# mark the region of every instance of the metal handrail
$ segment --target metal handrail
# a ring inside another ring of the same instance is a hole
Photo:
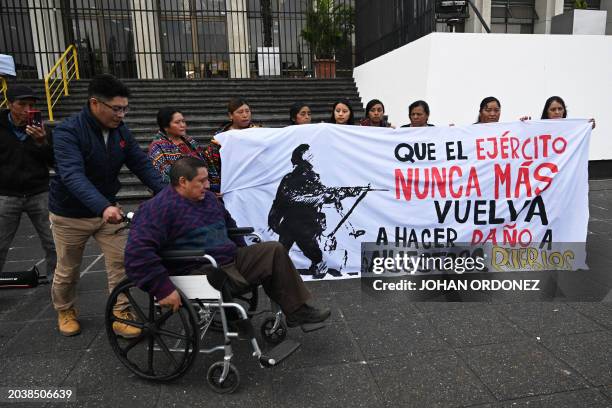
[[[0,76],[0,108],[8,107],[8,100],[6,94],[8,86],[6,81],[5,78]]]
[[[53,108],[61,97],[62,93],[58,92],[63,88],[63,94],[68,97],[69,93],[68,84],[73,78],[80,79],[77,52],[76,45],[70,45],[45,77],[45,88],[47,103],[49,120],[54,122],[53,113]],[[51,85],[48,81],[53,78]],[[58,69],[61,72],[58,74]]]

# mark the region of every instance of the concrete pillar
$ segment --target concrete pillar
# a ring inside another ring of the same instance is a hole
[[[605,33],[607,35],[612,35],[612,0],[601,0],[600,5],[600,9],[602,10],[606,10],[607,12],[606,30]]]
[[[470,6],[470,17],[466,20],[465,25],[465,33],[486,33],[486,31],[480,22],[473,9]],[[491,27],[491,0],[472,0],[477,9],[479,10],[484,20],[489,27]]]
[[[227,18],[227,36],[229,56],[230,78],[250,78],[249,61],[249,40],[247,14],[247,7],[246,0],[226,0]]]
[[[154,0],[131,0],[131,16],[134,41],[135,55],[139,79],[163,79],[163,62],[161,52],[161,47],[159,27],[159,17]]]
[[[534,28],[534,34],[551,34],[551,22],[553,17],[563,13],[564,4],[563,0],[535,0],[535,9],[539,19],[535,21]]]
[[[28,0],[29,15],[37,69],[39,79],[43,79],[68,46],[65,41],[63,27],[60,4],[60,0]]]

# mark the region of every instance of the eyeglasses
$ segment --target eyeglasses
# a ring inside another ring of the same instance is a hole
[[[118,115],[122,113],[126,115],[129,111],[129,106],[114,106],[107,103],[101,100],[96,99],[96,100],[112,110],[114,114]]]

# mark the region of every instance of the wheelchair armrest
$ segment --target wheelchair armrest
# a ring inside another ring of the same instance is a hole
[[[228,228],[227,231],[229,236],[232,237],[243,236],[251,234],[255,231],[253,227],[239,227],[237,228]]]
[[[203,249],[187,249],[185,250],[163,250],[159,252],[160,257],[164,259],[191,259],[200,258],[207,254]]]
[[[215,259],[210,255],[206,254],[205,250],[201,249],[188,249],[186,250],[163,250],[159,252],[159,256],[165,261],[178,261],[201,260],[207,260],[215,269],[218,265]]]

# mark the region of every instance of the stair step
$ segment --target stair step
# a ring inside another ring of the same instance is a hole
[[[268,105],[272,103],[276,103],[284,106],[288,109],[291,105],[297,101],[301,101],[311,104],[326,104],[330,106],[338,99],[347,99],[357,107],[357,103],[362,102],[360,98],[349,95],[340,95],[336,93],[328,95],[314,94],[311,96],[305,96],[295,92],[285,95],[278,94],[247,96],[249,95],[242,95],[245,100],[256,109],[257,104]],[[141,98],[131,97],[129,100],[130,106],[136,108],[140,106],[163,106],[171,104],[176,104],[196,106],[217,106],[226,107],[228,102],[234,95],[223,97],[214,97],[203,95],[192,96],[172,95],[166,95],[160,94],[153,98]],[[72,94],[69,98],[61,101],[62,106],[82,106],[87,100],[86,96],[81,98]]]
[[[189,122],[194,120],[199,116],[203,117],[214,116],[220,116],[227,117],[227,108],[218,106],[214,107],[201,106],[197,107],[189,106],[185,108],[174,104],[170,104],[175,109],[180,110]],[[259,105],[256,107],[252,107],[252,113],[256,116],[275,116],[284,115],[288,117],[289,111],[289,107],[280,111],[278,105],[270,105],[264,108]],[[153,117],[157,114],[159,108],[147,107],[145,108],[131,108],[127,118],[144,116]],[[331,110],[331,106],[309,105],[311,112],[316,115],[322,115],[329,116]],[[68,116],[78,111],[80,107],[71,108],[63,107],[54,110],[55,115],[63,115]]]

